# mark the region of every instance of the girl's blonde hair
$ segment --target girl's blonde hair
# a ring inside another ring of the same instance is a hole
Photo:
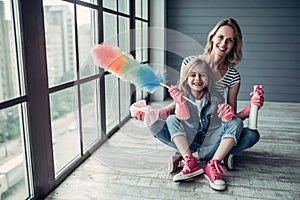
[[[189,85],[187,80],[190,73],[194,67],[198,65],[202,65],[205,69],[208,77],[208,82],[206,88],[204,88],[204,92],[208,95],[211,90],[213,85],[213,81],[210,68],[206,62],[202,59],[199,57],[194,57],[196,58],[192,58],[192,59],[187,65],[183,66],[182,67],[180,73],[180,78],[178,84],[178,88],[186,94],[190,91]]]
[[[212,38],[213,38],[220,27],[223,26],[227,25],[233,28],[235,36],[234,41],[234,46],[230,53],[226,56],[225,61],[224,61],[226,65],[229,65],[233,67],[239,63],[241,61],[242,57],[242,35],[241,30],[238,24],[234,19],[230,18],[226,19],[224,19],[218,22],[215,26],[210,32],[207,39],[207,43],[205,48],[204,51],[205,54],[210,54],[212,50],[213,46]]]

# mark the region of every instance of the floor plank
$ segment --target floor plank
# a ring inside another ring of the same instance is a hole
[[[285,103],[265,102],[264,106],[259,112],[259,121],[258,125],[261,136],[260,141],[252,148],[244,151],[235,156],[235,170],[227,171],[226,181],[228,185],[227,190],[220,192],[212,190],[202,175],[188,182],[176,183],[172,181],[173,174],[167,173],[167,160],[173,154],[174,150],[162,144],[152,137],[151,133],[135,120],[131,120],[127,123],[80,166],[54,191],[47,198],[48,200],[81,199],[108,199],[112,200],[117,199],[143,200],[152,199],[231,199],[243,199],[247,200],[262,199],[300,199],[300,122],[300,103]],[[238,102],[239,109],[246,105],[246,102]],[[199,163],[204,167],[205,163]]]

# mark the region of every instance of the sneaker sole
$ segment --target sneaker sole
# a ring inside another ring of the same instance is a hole
[[[207,181],[208,180],[209,183],[211,188],[213,188],[215,190],[222,191],[220,190],[225,190],[226,188],[226,184],[224,185],[220,185],[212,183],[209,178],[205,173],[204,176]]]
[[[204,173],[204,171],[202,168],[192,173],[183,175],[183,174],[180,176],[175,175],[173,178],[173,180],[174,182],[185,181],[189,180]]]
[[[227,159],[225,160],[224,164],[228,170],[233,170],[234,168],[234,155],[233,154],[229,154]]]

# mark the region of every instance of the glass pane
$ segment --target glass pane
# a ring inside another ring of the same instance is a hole
[[[143,22],[142,25],[143,25],[142,34],[142,44],[143,42],[142,46],[143,44],[142,55],[142,62],[147,62],[148,60],[148,23]]]
[[[117,0],[103,0],[103,7],[111,9],[116,11],[117,9]]]
[[[142,24],[140,20],[136,20],[136,27],[135,31],[136,35],[136,48],[135,46],[136,54],[136,59],[141,62],[142,60]],[[141,100],[143,97],[143,92],[141,88],[136,88],[136,98],[137,100]]]
[[[140,88],[136,88],[136,100],[138,101],[142,99],[143,99],[143,90]]]
[[[80,73],[80,77],[82,78],[96,73],[96,69],[93,64],[92,66],[90,63],[89,56],[91,48],[96,44],[98,40],[97,37],[98,36],[97,32],[97,11],[89,8],[83,7],[78,5],[77,8],[77,16],[78,38],[79,53]]]
[[[148,20],[148,0],[143,0],[142,5],[142,18]]]
[[[118,46],[117,35],[117,16],[115,15],[104,12],[103,16],[104,18],[104,43],[110,45],[114,46]]]
[[[106,123],[107,131],[109,131],[119,123],[119,99],[118,90],[119,92],[118,85],[118,78],[115,76],[111,74],[105,76],[105,88],[106,108]]]
[[[99,87],[97,87],[97,81],[92,81],[81,85],[80,89],[81,95],[81,105],[82,121],[83,141],[84,149],[88,148],[88,147],[99,139],[100,133],[99,129],[100,125],[98,122],[98,113],[97,111],[99,107],[97,102],[98,98],[97,98],[99,93],[97,92]]]
[[[131,100],[130,85],[128,82],[125,82],[121,80],[120,83],[120,104],[121,120],[122,120],[129,115],[130,101]]]
[[[22,124],[23,124],[21,114],[21,105],[1,110],[0,111],[0,178],[1,199],[26,199],[30,196],[28,192],[27,179],[28,179],[27,174],[25,175],[26,170],[26,166],[24,150],[24,140]]]
[[[46,41],[47,55],[48,77],[50,87],[63,83],[75,80],[76,76],[75,52],[74,37],[74,12],[73,5],[69,3],[61,1],[53,0],[44,0],[44,11],[45,23]]]
[[[136,20],[136,48],[135,46],[136,54],[136,59],[140,61],[141,63],[142,59],[142,24],[140,20]]]
[[[119,17],[119,35],[118,33],[119,39],[119,47],[120,47],[122,51],[129,53],[130,49],[130,33],[129,18],[121,17]]]
[[[76,156],[80,155],[80,144],[79,129],[77,99],[78,93],[76,87],[72,87],[52,94],[50,96],[51,121],[53,141],[54,158],[55,170],[55,175],[64,167],[73,160]]]
[[[135,13],[136,11],[135,16],[141,18],[142,16],[142,2],[141,1],[143,0],[135,0]]]
[[[14,29],[14,23],[12,15],[11,6],[11,1],[0,1],[0,25],[1,29],[0,34],[0,102],[4,101],[20,96],[18,70],[16,43],[16,32]],[[19,27],[19,24],[16,25]]]
[[[129,0],[119,0],[118,3],[119,4],[118,8],[119,10],[117,11],[127,14],[129,14]]]

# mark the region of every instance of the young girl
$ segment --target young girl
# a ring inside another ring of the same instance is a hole
[[[182,69],[178,86],[171,86],[169,92],[175,103],[175,115],[170,115],[166,120],[160,119],[156,120],[150,127],[152,134],[158,139],[164,143],[177,149],[183,157],[183,169],[173,177],[173,181],[181,181],[190,179],[201,174],[205,171],[206,177],[209,181],[211,187],[217,190],[224,190],[226,185],[220,173],[221,170],[225,176],[226,174],[220,164],[220,162],[237,142],[243,127],[242,121],[238,118],[234,118],[234,113],[232,107],[224,104],[221,105],[217,102],[223,102],[223,100],[213,94],[210,90],[212,86],[212,80],[210,77],[210,70],[207,64],[199,58],[194,58],[187,66]],[[209,161],[204,170],[200,167],[192,153],[198,151],[200,158]],[[195,105],[184,99],[183,95],[195,102]],[[221,118],[224,124],[221,123]]]

